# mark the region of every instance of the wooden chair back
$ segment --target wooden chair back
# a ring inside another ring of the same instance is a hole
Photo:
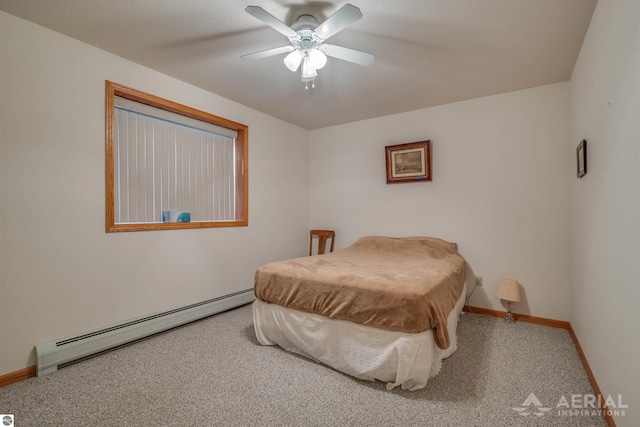
[[[335,235],[335,231],[331,230],[310,230],[310,239],[309,254],[311,257],[312,253],[313,242],[314,236],[318,236],[318,250],[317,254],[320,255],[325,253],[327,240],[330,237],[331,241],[329,252],[333,252],[334,246]]]

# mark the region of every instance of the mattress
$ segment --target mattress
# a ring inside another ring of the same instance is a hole
[[[288,351],[317,361],[344,373],[363,380],[387,382],[387,390],[398,386],[403,389],[417,390],[425,387],[429,378],[433,377],[440,371],[443,360],[457,350],[457,323],[464,304],[466,292],[463,283],[463,291],[447,318],[447,328],[449,332],[450,345],[445,349],[439,348],[435,342],[433,329],[415,333],[392,331],[338,319],[331,319],[321,315],[304,312],[259,300],[255,300],[252,306],[256,336],[261,345],[277,345]]]

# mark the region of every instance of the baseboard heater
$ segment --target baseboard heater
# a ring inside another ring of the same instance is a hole
[[[77,336],[53,341],[36,345],[37,367],[37,377],[54,372],[59,368],[79,360],[181,325],[234,308],[250,303],[255,299],[253,288],[179,308],[148,316]]]

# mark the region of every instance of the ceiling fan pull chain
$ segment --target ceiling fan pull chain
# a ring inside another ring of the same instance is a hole
[[[311,89],[315,88],[315,77],[311,79],[312,83]],[[305,80],[305,90],[308,90],[309,89],[308,85],[308,81],[310,80]]]

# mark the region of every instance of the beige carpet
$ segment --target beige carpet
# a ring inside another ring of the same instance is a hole
[[[567,330],[522,323],[509,324],[492,317],[467,313],[459,320],[457,352],[444,361],[442,371],[420,391],[386,390],[384,384],[357,380],[312,361],[286,352],[276,347],[264,347],[257,343],[253,328],[250,306],[245,306],[188,325],[62,369],[50,375],[21,382],[0,389],[0,414],[15,414],[15,426],[388,426],[605,426],[604,418],[576,409],[570,413],[566,407],[556,408],[561,398],[594,393],[575,347]]]

